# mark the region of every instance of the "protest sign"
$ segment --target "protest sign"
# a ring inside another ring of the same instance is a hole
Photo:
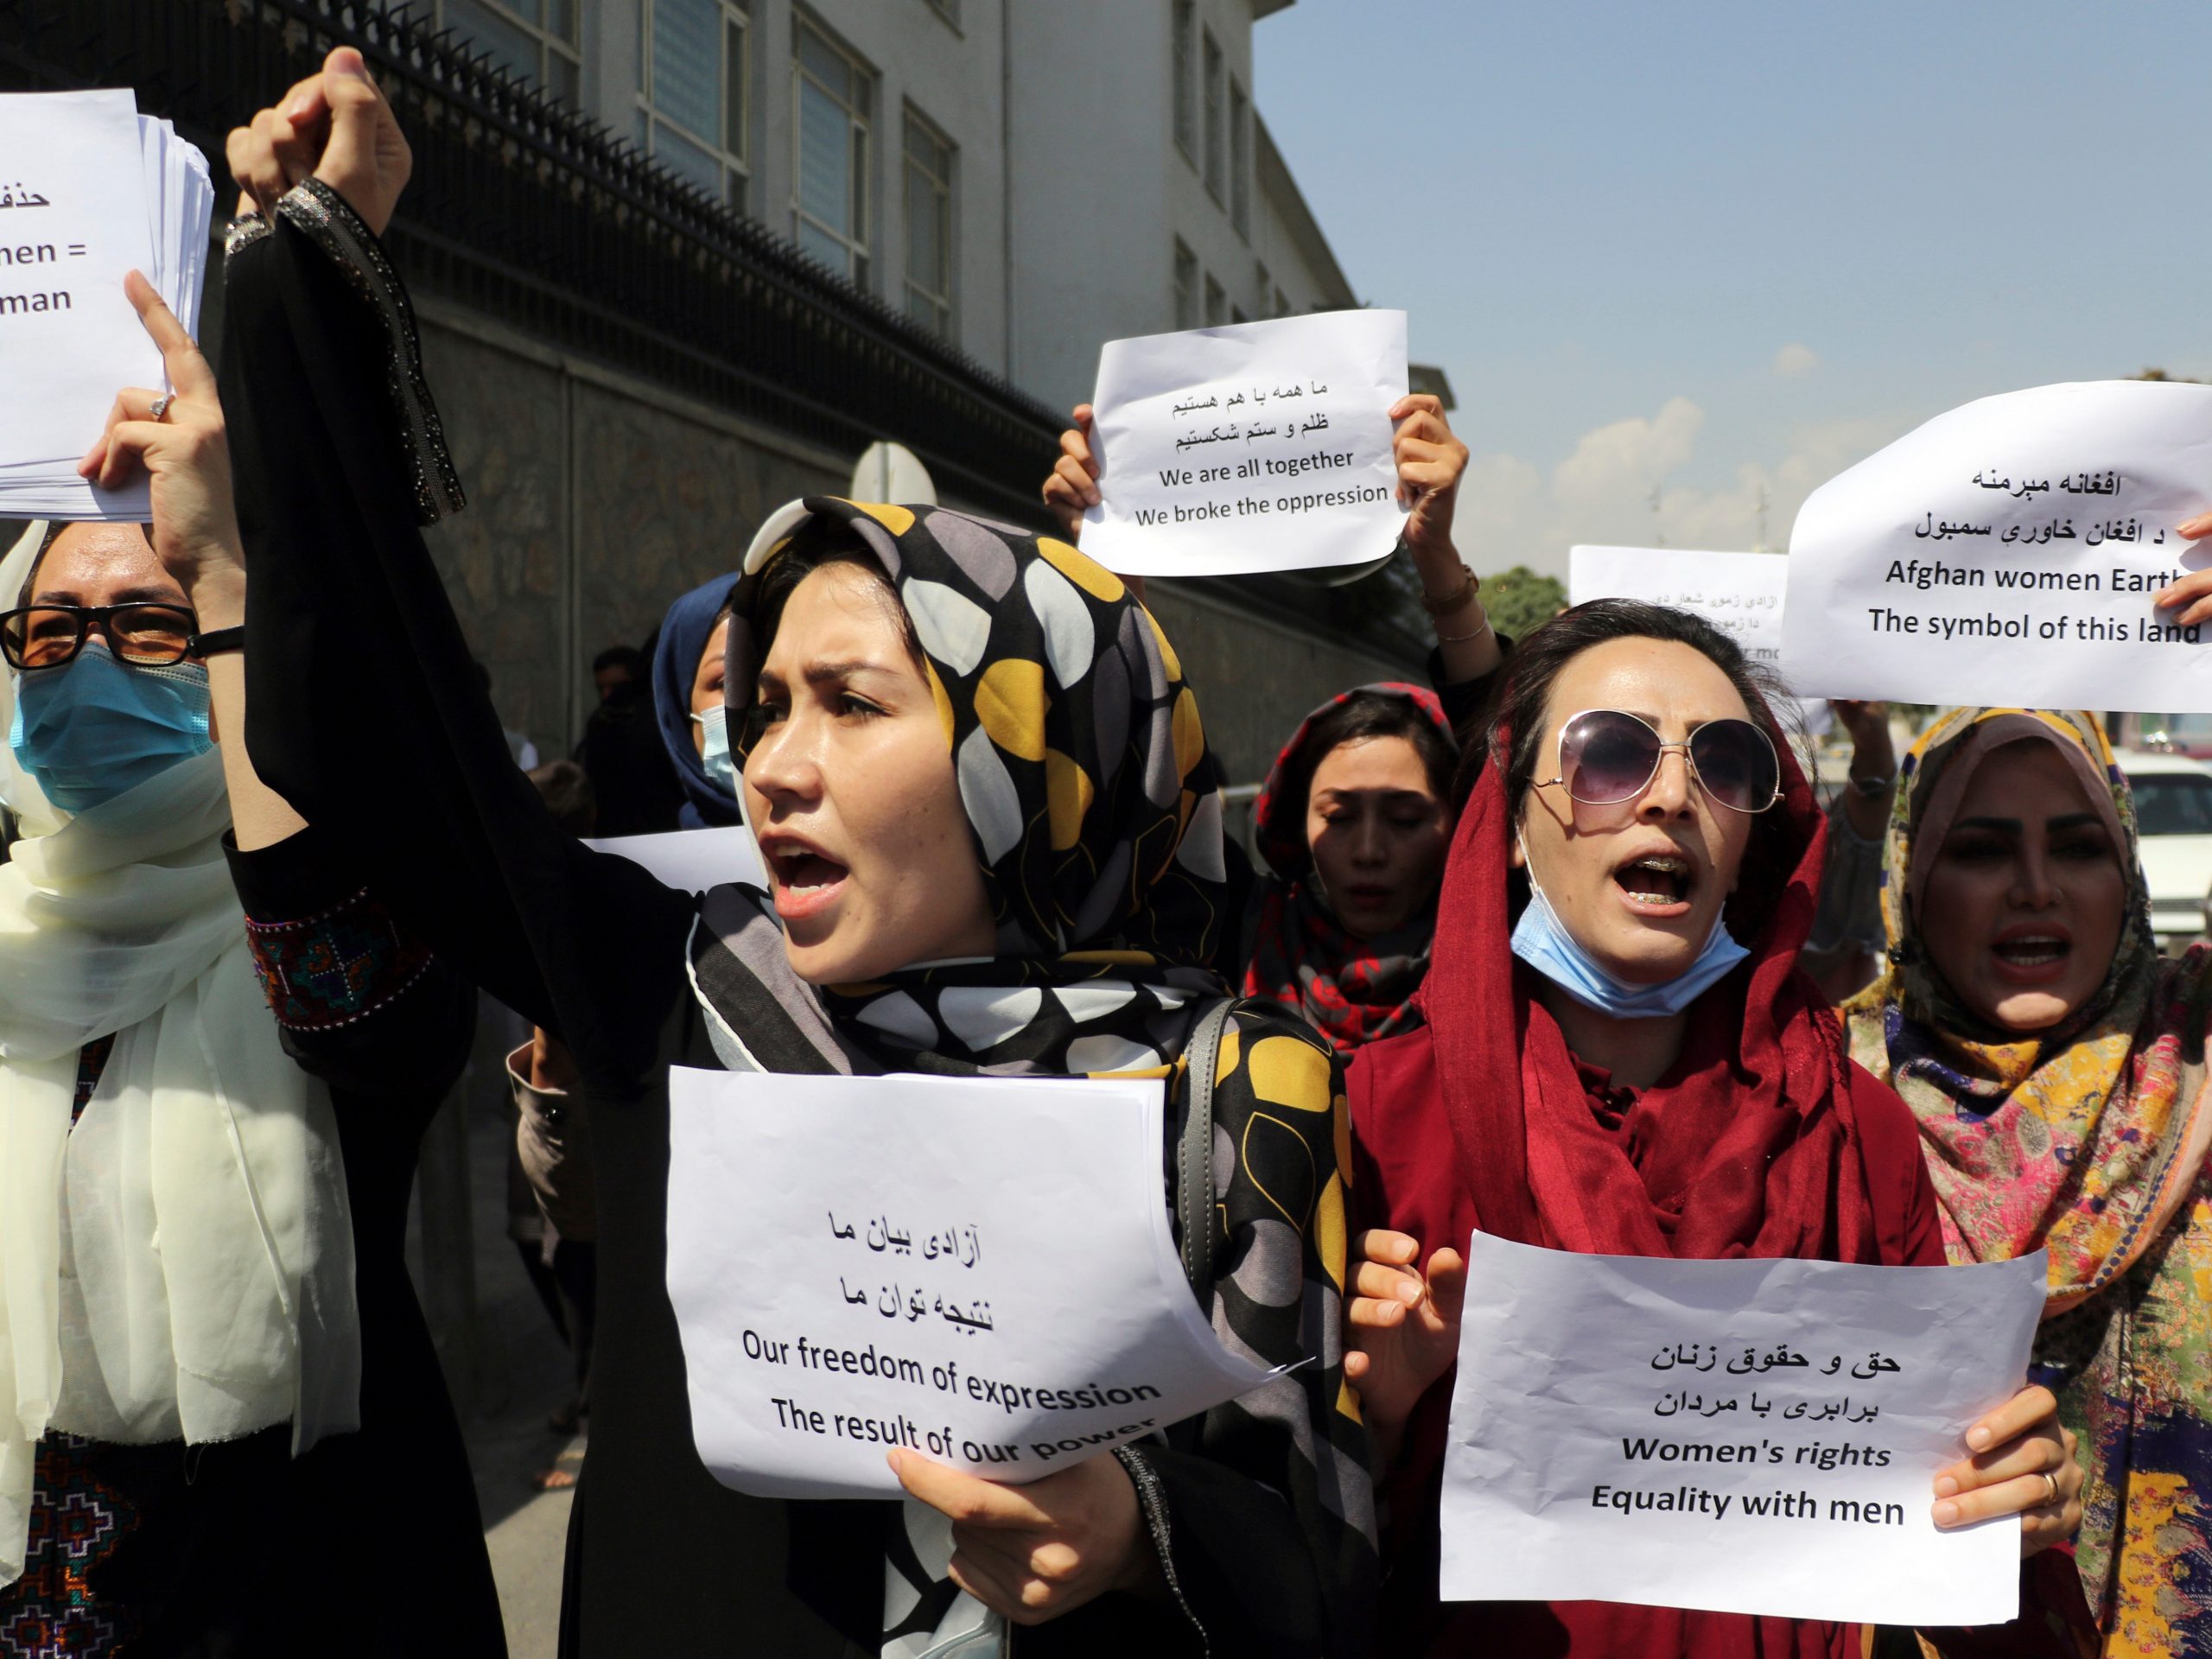
[[[2212,506],[2212,387],[2170,383],[2097,382],[2052,385],[1985,398],[1941,416],[1821,486],[1800,510],[1791,537],[1783,665],[1802,693],[1919,702],[2212,712],[2212,654],[2202,626],[2180,627],[2152,599],[2164,586],[2212,560],[2212,548],[2183,541],[2175,527]]]
[[[99,436],[117,393],[127,386],[166,388],[162,359],[124,293],[125,274],[139,270],[189,331],[195,331],[213,212],[213,189],[204,157],[166,122],[138,115],[131,91],[0,94],[0,357],[8,365],[10,397],[0,404],[0,517],[145,519],[150,508],[143,477],[118,492],[100,492],[75,475],[76,463]]]
[[[1108,569],[1127,575],[1200,575],[1362,564],[1389,555],[1402,524],[1388,410],[1407,394],[1406,321],[1402,311],[1365,310],[1329,313],[1108,342],[1102,351],[1094,399],[1093,449],[1101,466],[1101,505],[1085,512],[1083,550]]]
[[[682,892],[700,893],[729,883],[743,883],[766,889],[768,884],[766,868],[751,831],[741,825],[585,840],[585,844],[595,850],[629,860],[647,870],[664,885]]]
[[[895,1446],[999,1482],[1030,1482],[1249,1390],[1269,1374],[1221,1346],[1184,1276],[1169,1235],[1161,1174],[1163,1086],[1158,1080],[875,1077],[671,1071],[667,1280],[685,1354],[695,1443],[718,1480],[755,1496],[871,1498],[900,1492],[886,1455]]]
[[[2044,1255],[1968,1268],[1884,1268],[1794,1260],[1687,1261],[1567,1254],[1475,1235],[1444,1469],[1440,1592],[1446,1600],[1589,1599],[1796,1618],[1919,1625],[2002,1624],[2018,1611],[2018,1519],[1945,1533],[1932,1522],[1935,1473],[1964,1457],[1963,1431],[2018,1390],[2044,1298]]]
[[[1751,659],[1778,666],[1782,647],[1782,625],[1786,559],[1771,554],[1605,546],[1578,545],[1570,549],[1569,601],[1575,606],[1599,598],[1634,599],[1693,612],[1731,636]]]
[[[1569,601],[1573,606],[1604,598],[1633,599],[1694,613],[1731,637],[1751,659],[1779,671],[1787,560],[1774,554],[1611,546],[1576,545],[1569,550]],[[1833,728],[1831,711],[1824,699],[1796,699],[1797,717],[1809,736],[1822,736]]]

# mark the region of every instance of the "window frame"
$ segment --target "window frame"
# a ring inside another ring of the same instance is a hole
[[[1185,331],[1201,326],[1199,267],[1196,253],[1179,236],[1173,240],[1173,274],[1171,291],[1176,331]]]
[[[564,39],[545,24],[531,22],[519,15],[506,0],[470,0],[492,14],[500,22],[536,41],[539,60],[535,68],[528,72],[537,87],[579,109],[582,104],[583,53],[581,37],[584,0],[571,0],[571,16],[575,28],[575,39]],[[556,55],[565,60],[575,79],[575,94],[573,100],[555,87],[547,72],[550,58]],[[450,0],[436,0],[433,18],[438,29],[465,28],[448,16]]]
[[[1199,169],[1198,112],[1194,83],[1198,70],[1196,0],[1173,0],[1171,26],[1172,125],[1176,144],[1194,170]]]
[[[1203,88],[1201,104],[1204,129],[1205,161],[1202,174],[1206,188],[1217,204],[1224,203],[1225,137],[1223,129],[1225,99],[1224,91],[1227,64],[1221,48],[1210,28],[1202,30]]]
[[[719,14],[717,34],[723,57],[717,88],[725,130],[719,145],[668,113],[654,100],[653,75],[655,10],[665,0],[639,0],[639,85],[634,101],[639,138],[648,156],[659,156],[658,129],[665,125],[681,142],[710,155],[721,164],[721,199],[737,212],[748,212],[752,191],[749,132],[753,110],[751,79],[753,52],[753,23],[748,7],[739,0],[701,0],[715,6]],[[735,120],[732,121],[731,94],[734,86],[739,96]],[[732,37],[737,41],[737,65],[730,64]],[[727,129],[735,125],[734,143]]]
[[[903,257],[904,312],[911,321],[917,321],[913,308],[917,298],[938,308],[938,316],[931,327],[939,338],[950,341],[957,339],[957,185],[959,148],[940,127],[909,101],[902,104],[900,195],[906,232]],[[917,282],[912,266],[913,252],[912,179],[918,170],[934,185],[938,215],[938,247],[942,270],[943,292],[934,291]],[[925,167],[918,167],[912,142],[917,133],[935,147],[942,159],[941,173],[932,173]]]
[[[1251,104],[1249,95],[1232,72],[1228,77],[1229,96],[1228,118],[1230,217],[1233,227],[1249,242],[1250,232],[1250,160],[1251,155],[1250,126]]]
[[[880,79],[869,63],[823,24],[795,8],[792,13],[791,102],[791,207],[792,238],[804,250],[801,228],[809,226],[847,250],[848,268],[842,274],[857,287],[868,290],[874,265],[876,95]],[[832,226],[806,210],[801,196],[801,176],[804,162],[803,92],[810,82],[846,112],[849,134],[857,134],[857,154],[849,159],[856,230]],[[813,75],[805,64],[802,43],[809,34],[844,62],[852,84],[865,89],[866,109],[855,109],[853,99],[837,92]]]

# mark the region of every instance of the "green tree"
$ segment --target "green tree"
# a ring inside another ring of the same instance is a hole
[[[1503,572],[1481,579],[1479,596],[1495,631],[1518,640],[1566,607],[1568,599],[1564,585],[1554,576],[1536,573],[1525,565],[1516,565]]]

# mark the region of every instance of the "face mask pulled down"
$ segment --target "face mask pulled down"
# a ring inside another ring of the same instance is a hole
[[[188,663],[148,668],[129,667],[115,659],[102,639],[93,639],[67,667],[19,671],[10,746],[54,806],[73,814],[87,811],[211,747],[209,681],[205,665]]]
[[[1608,970],[1573,938],[1536,882],[1524,842],[1521,848],[1529,881],[1530,898],[1513,931],[1510,944],[1513,953],[1578,1001],[1597,1011],[1618,1018],[1655,1018],[1678,1014],[1750,953],[1727,932],[1718,915],[1697,957],[1681,975],[1660,983],[1641,984],[1623,980]]]

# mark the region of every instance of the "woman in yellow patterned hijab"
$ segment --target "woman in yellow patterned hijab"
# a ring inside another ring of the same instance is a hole
[[[1890,966],[1879,982],[1844,1005],[1854,1058],[1891,1084],[1916,1113],[1954,1262],[1993,1262],[2047,1248],[2050,1288],[2032,1377],[2056,1391],[2088,1475],[2076,1557],[2107,1655],[2212,1651],[2212,1519],[2200,1505],[2212,1485],[2212,1192],[2203,1171],[2212,1126],[2202,1066],[2212,956],[2201,945],[2174,963],[2157,956],[2129,788],[2093,714],[1972,707],[1947,712],[1904,760],[1885,849],[1882,902]]]

